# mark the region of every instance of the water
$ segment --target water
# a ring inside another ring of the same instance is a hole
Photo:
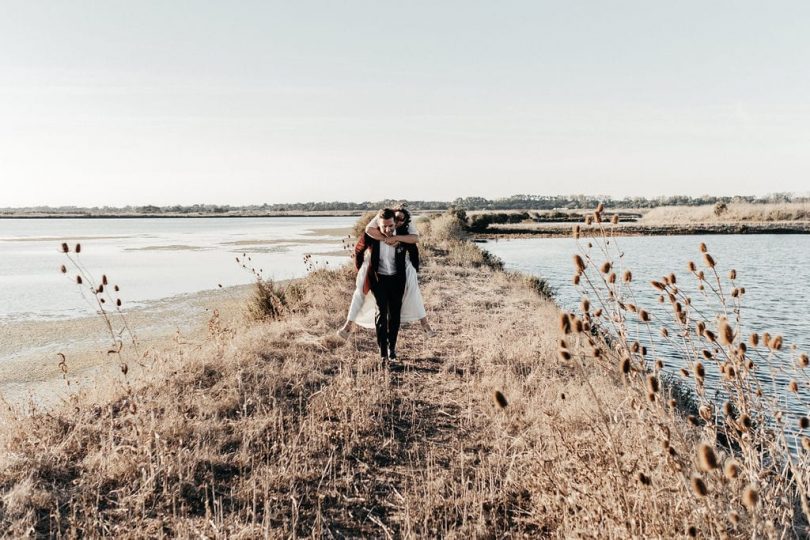
[[[321,266],[343,264],[347,257],[342,251],[342,242],[356,217],[284,217],[277,218],[99,219],[0,219],[0,321],[68,318],[95,313],[74,285],[75,272],[70,269],[67,277],[59,272],[60,265],[69,263],[59,249],[61,242],[82,243],[81,262],[98,280],[103,272],[112,283],[120,286],[122,299],[129,308],[174,295],[249,283],[255,278],[236,263],[235,258],[245,253],[251,256],[253,265],[263,270],[266,277],[283,280],[306,274],[304,254],[313,254],[313,260]]]
[[[613,247],[624,254],[618,276],[624,268],[632,271],[635,303],[665,320],[672,320],[669,303],[659,304],[657,299],[659,294],[648,282],[673,272],[677,274],[679,287],[692,297],[694,307],[707,315],[718,313],[723,307],[711,298],[704,298],[695,293],[697,281],[687,270],[688,261],[695,261],[700,268],[702,261],[699,244],[705,242],[716,262],[727,292],[731,289],[726,278],[732,268],[737,271],[736,285],[746,288],[742,310],[743,331],[746,336],[752,332],[784,335],[787,352],[783,364],[791,361],[790,346],[795,345],[798,351],[810,351],[810,235],[702,235],[697,236],[647,237],[627,237],[615,239]],[[563,308],[577,312],[582,293],[571,283],[574,272],[572,256],[587,245],[587,240],[580,240],[580,249],[573,238],[503,240],[487,242],[483,247],[504,260],[507,268],[532,274],[547,280],[555,292],[555,299]],[[785,387],[793,374],[777,371],[774,385],[769,373],[757,375],[766,387],[793,416],[788,425],[795,425],[795,416],[810,414],[807,378],[799,379],[801,389],[798,395],[787,392]],[[657,354],[666,360],[667,371],[674,374],[684,365],[681,354],[657,335],[657,328],[653,340]],[[707,366],[706,389],[718,399],[723,396],[719,390],[718,371]],[[595,247],[589,250],[598,265],[606,259]],[[643,332],[639,341],[648,341],[648,336]],[[668,325],[671,332],[675,325]]]

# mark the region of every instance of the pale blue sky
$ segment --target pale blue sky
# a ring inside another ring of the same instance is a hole
[[[810,2],[605,2],[366,2],[16,1],[0,0],[0,206],[209,203],[249,204],[313,200],[444,199],[473,195],[496,197],[518,193],[639,195],[808,191],[810,180]]]

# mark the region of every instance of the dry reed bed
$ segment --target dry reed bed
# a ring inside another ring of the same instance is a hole
[[[417,330],[405,328],[401,340],[402,365],[383,370],[377,363],[372,332],[357,334],[345,344],[331,336],[341,322],[353,287],[350,270],[317,271],[301,282],[305,293],[282,320],[231,326],[212,319],[208,340],[143,360],[145,367],[55,409],[28,416],[8,412],[2,452],[0,525],[12,536],[195,536],[249,538],[264,536],[391,537],[462,536],[641,537],[795,535],[793,505],[770,499],[746,507],[744,475],[730,479],[714,469],[701,473],[697,444],[704,438],[701,429],[690,425],[665,399],[648,400],[644,373],[621,374],[621,365],[594,358],[586,334],[559,323],[559,310],[538,292],[538,281],[503,271],[491,259],[458,238],[463,233],[455,216],[443,215],[422,226],[431,245],[420,281],[438,337],[426,341]],[[714,455],[722,462],[728,452],[714,446]]]
[[[697,207],[678,206],[658,207],[649,211],[639,220],[639,224],[650,224],[714,223],[729,222],[753,222],[804,221],[810,220],[810,203],[804,202],[792,202],[788,203],[765,203],[761,204],[745,203],[736,203],[696,206]]]

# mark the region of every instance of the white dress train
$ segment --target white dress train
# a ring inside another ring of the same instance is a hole
[[[370,262],[370,255],[365,260],[357,274],[355,291],[353,295],[347,319],[362,327],[370,329],[375,329],[376,302],[373,292],[363,293],[364,285]],[[426,316],[424,305],[418,282],[418,274],[406,253],[406,283],[403,298],[400,318],[401,324],[420,320]]]

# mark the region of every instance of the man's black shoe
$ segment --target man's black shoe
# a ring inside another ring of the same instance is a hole
[[[397,355],[395,350],[393,349],[389,349],[388,356],[389,359],[394,361],[397,360]]]

